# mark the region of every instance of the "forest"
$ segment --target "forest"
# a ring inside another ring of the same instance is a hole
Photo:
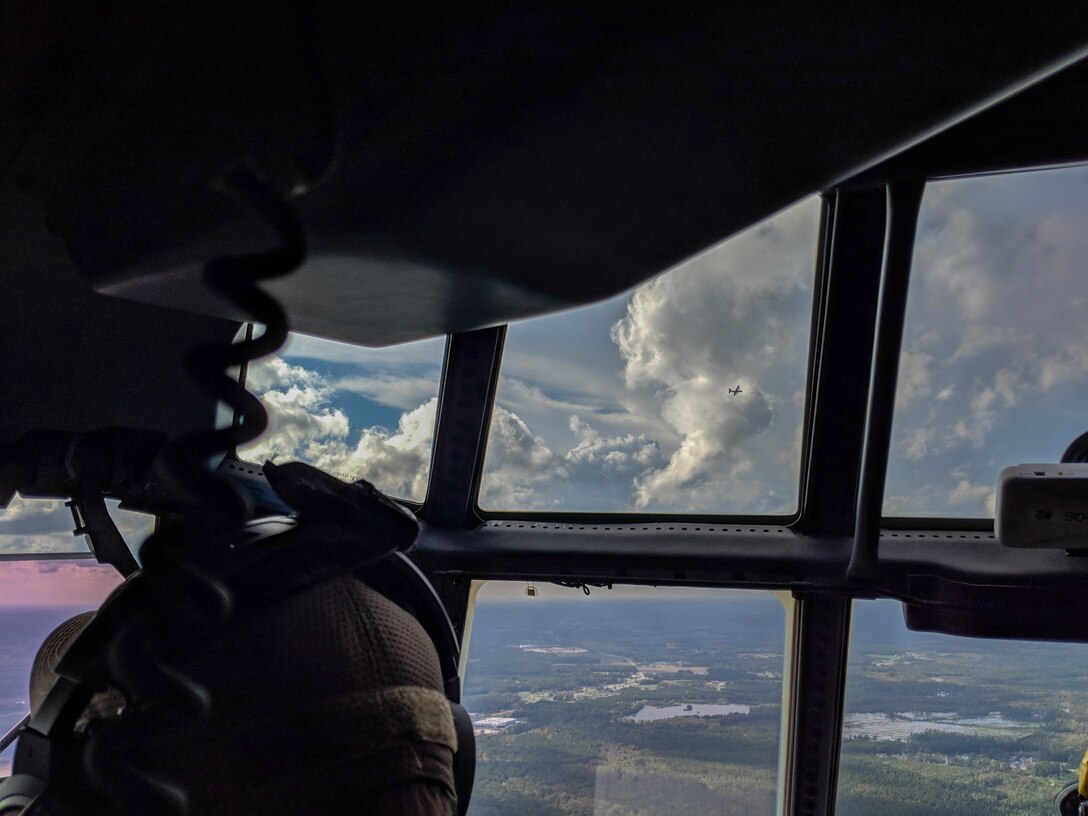
[[[466,704],[475,715],[514,717],[516,724],[478,734],[477,780],[471,813],[480,816],[528,812],[561,816],[666,816],[695,813],[753,815],[774,813],[781,721],[784,614],[778,602],[718,604],[676,601],[652,605],[557,603],[527,610],[525,605],[479,604],[466,680]],[[965,640],[905,632],[896,606],[870,602],[853,631],[836,813],[848,816],[914,816],[922,814],[1052,814],[1057,790],[1072,780],[1088,739],[1088,649],[1078,646]],[[724,703],[749,705],[748,712],[717,716],[683,716],[685,706]],[[630,719],[646,706],[679,706],[680,715],[646,722]]]

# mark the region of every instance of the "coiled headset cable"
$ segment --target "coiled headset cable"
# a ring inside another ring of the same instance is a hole
[[[265,329],[260,335],[238,343],[202,347],[191,355],[186,370],[208,394],[229,405],[240,419],[228,428],[192,434],[169,443],[162,459],[170,484],[170,521],[148,538],[141,550],[142,571],[131,580],[144,586],[125,588],[145,601],[113,629],[105,643],[107,681],[123,693],[127,702],[120,717],[89,734],[84,755],[86,772],[95,791],[124,813],[142,816],[183,816],[190,812],[188,795],[182,784],[145,764],[169,730],[208,720],[214,704],[206,687],[186,673],[184,666],[213,632],[225,626],[232,613],[232,594],[213,566],[248,519],[251,511],[245,496],[212,472],[211,462],[259,436],[267,426],[267,415],[260,401],[227,373],[228,368],[241,366],[274,352],[286,341],[288,326],[283,308],[257,284],[290,273],[305,260],[305,234],[291,206],[247,167],[241,167],[222,180],[222,189],[251,207],[280,237],[279,246],[266,252],[216,259],[205,266],[203,283]]]

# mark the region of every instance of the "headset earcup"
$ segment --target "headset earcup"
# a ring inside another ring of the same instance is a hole
[[[16,774],[0,782],[0,816],[17,816],[22,813],[33,800],[43,793],[46,787],[44,781],[28,774]]]
[[[476,760],[476,746],[473,725],[466,709],[459,703],[451,702],[450,706],[454,721],[455,730],[458,742],[458,749],[454,759],[454,778],[458,802],[457,809],[459,816],[464,816],[468,808],[474,783]]]

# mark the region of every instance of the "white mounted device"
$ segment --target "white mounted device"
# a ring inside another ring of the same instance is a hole
[[[995,515],[995,534],[1002,545],[1009,547],[1076,550],[1088,549],[1088,463],[1067,463],[1063,464],[1023,464],[1002,469],[998,479]]]

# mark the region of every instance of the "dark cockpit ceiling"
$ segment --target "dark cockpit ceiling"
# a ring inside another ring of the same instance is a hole
[[[887,177],[1069,159],[1085,141],[1085,107],[1074,102],[1088,48],[1088,18],[1079,2],[1002,9],[966,3],[940,10],[858,4],[825,12],[805,3],[686,4],[604,8],[541,4],[451,4],[439,10],[369,4],[351,12],[325,3],[303,12],[291,4],[268,4],[257,18],[231,8],[90,3],[6,5],[2,133],[0,309],[12,363],[5,376],[4,439],[39,426],[81,430],[114,425],[177,430],[207,421],[211,405],[175,374],[189,344],[233,331],[232,313],[205,293],[198,271],[211,257],[269,246],[275,239],[238,203],[216,190],[216,179],[244,161],[291,193],[307,230],[311,257],[298,273],[271,285],[297,331],[373,346],[474,329],[597,300],[625,290],[806,195],[857,177],[872,185]],[[977,135],[972,122],[998,122]]]
[[[1088,28],[1081,3],[993,11],[965,3],[935,13],[912,8],[841,7],[833,13],[797,3],[696,4],[633,7],[451,4],[440,10],[368,4],[354,11],[325,7],[306,14],[272,4],[257,18],[227,9],[145,10],[119,3],[86,21],[86,31],[49,30],[50,44],[68,59],[26,79],[21,118],[9,122],[8,183],[36,200],[20,226],[62,245],[72,264],[98,291],[226,316],[195,281],[198,268],[216,254],[253,249],[273,239],[244,210],[212,187],[224,170],[246,158],[288,189],[307,176],[323,176],[295,201],[308,230],[311,257],[301,272],[271,287],[289,308],[295,330],[373,346],[482,327],[615,295],[813,191],[829,188],[1084,56]]]

